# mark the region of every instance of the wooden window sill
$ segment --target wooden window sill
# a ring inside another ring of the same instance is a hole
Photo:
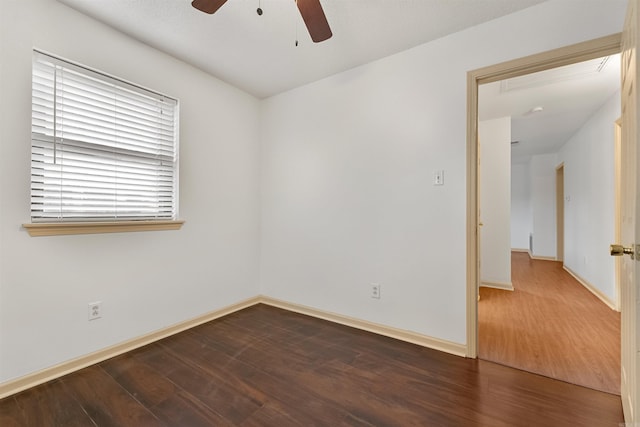
[[[172,221],[122,221],[100,222],[67,222],[45,223],[30,223],[21,225],[28,231],[30,236],[49,236],[60,235],[83,234],[117,233],[122,232],[154,231],[173,230],[179,230],[185,221],[179,220]]]

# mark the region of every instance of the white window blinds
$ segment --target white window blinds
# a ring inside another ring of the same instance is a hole
[[[177,215],[177,101],[104,75],[34,51],[32,86],[31,222],[142,220],[175,220]]]

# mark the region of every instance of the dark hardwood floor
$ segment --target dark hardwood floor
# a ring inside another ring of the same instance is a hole
[[[481,298],[478,305],[479,353],[480,358],[610,393],[620,394],[621,373],[620,360],[620,313],[611,309],[585,288],[563,269],[561,262],[538,260],[531,259],[527,253],[512,252],[512,280],[515,291],[509,291],[487,288],[480,288]]]
[[[481,360],[466,359],[317,319],[262,305],[257,305],[23,392],[0,401],[0,426],[313,426],[599,426],[618,426],[623,419],[619,397]]]

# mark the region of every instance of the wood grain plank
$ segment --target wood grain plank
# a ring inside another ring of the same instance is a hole
[[[620,313],[613,311],[579,283],[562,268],[562,263],[553,261],[533,260],[526,253],[512,252],[512,276],[514,292],[481,287],[478,309],[479,346],[478,350],[480,358],[606,392],[620,395]]]
[[[39,387],[27,390],[14,397],[14,424],[0,417],[2,426],[12,425],[41,426],[51,425],[60,426],[93,426],[94,424],[90,417],[84,412],[78,403],[64,388],[59,379],[44,384]]]
[[[160,420],[124,389],[99,366],[95,365],[62,378],[62,382],[69,394],[73,395],[83,409],[91,418],[97,426],[147,426],[151,427],[160,426],[166,426]]]
[[[179,367],[166,376],[174,383],[186,390],[203,404],[236,425],[241,423],[254,412],[263,406],[270,398],[260,391],[252,387],[241,379],[254,369],[238,362],[231,357],[214,349],[204,346],[188,334],[184,334],[180,339],[169,344],[164,344],[166,355],[172,359],[171,364]],[[156,367],[161,370],[162,365]]]
[[[0,400],[0,425],[4,427],[17,427],[25,425],[25,422],[23,418],[22,412],[15,399],[13,396]]]
[[[164,370],[156,370],[136,358],[135,354],[125,354],[102,363],[100,366],[137,400],[141,403],[160,420],[169,425],[207,426],[214,425],[231,425],[232,423],[200,400],[196,398],[172,382],[167,375],[163,374]],[[171,374],[175,373],[174,369]]]

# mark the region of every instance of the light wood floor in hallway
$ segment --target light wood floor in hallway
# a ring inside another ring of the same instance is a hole
[[[562,268],[562,262],[533,260],[526,253],[512,252],[512,281],[515,291],[481,288],[478,311],[479,331],[479,358],[610,393],[620,395],[620,313],[612,310],[586,289]]]

